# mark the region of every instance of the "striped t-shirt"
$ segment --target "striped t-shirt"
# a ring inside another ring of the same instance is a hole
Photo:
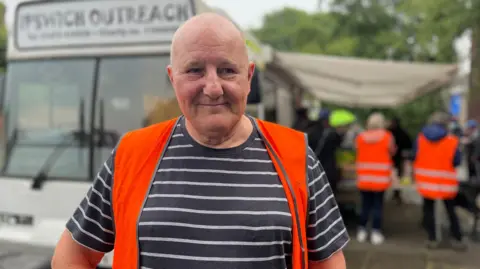
[[[257,130],[253,131],[248,140],[238,147],[227,149],[215,149],[204,147],[193,140],[185,129],[183,117],[176,127],[150,190],[138,223],[140,262],[142,268],[174,269],[181,268],[209,269],[236,268],[248,269],[291,268],[292,218],[283,187]],[[328,258],[347,244],[349,238],[330,187],[320,163],[309,148],[308,157],[309,211],[307,232],[309,260],[320,261]],[[111,192],[114,169],[114,152],[99,173],[87,195],[66,225],[76,242],[102,253],[112,251],[115,237],[111,205]]]

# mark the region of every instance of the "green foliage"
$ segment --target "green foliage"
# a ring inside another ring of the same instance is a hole
[[[331,7],[331,11],[327,13],[310,13],[290,8],[275,11],[265,16],[262,27],[253,31],[262,42],[269,44],[274,48],[283,51],[310,53],[380,59],[432,62],[456,62],[453,40],[476,22],[480,26],[480,0],[334,0]],[[417,132],[430,114],[434,111],[445,108],[440,94],[436,93],[419,98],[411,103],[391,110],[385,111],[386,115],[398,115],[411,133]],[[373,109],[353,109],[360,119],[365,119]],[[338,105],[327,104],[328,107],[338,107]]]
[[[6,65],[6,57],[7,37],[7,30],[5,26],[4,19],[5,8],[4,4],[0,3],[0,72],[4,72]]]

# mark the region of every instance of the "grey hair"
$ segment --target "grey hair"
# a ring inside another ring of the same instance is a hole
[[[444,126],[448,125],[448,123],[450,119],[450,117],[448,113],[440,111],[438,111],[431,114],[428,120],[428,124],[438,124]]]
[[[371,130],[380,129],[384,129],[386,124],[385,118],[383,114],[378,112],[375,112],[368,117],[366,124],[366,129]]]

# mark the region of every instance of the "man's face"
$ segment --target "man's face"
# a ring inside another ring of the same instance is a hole
[[[176,93],[177,98],[182,111],[190,122],[197,128],[206,128],[210,130],[221,130],[232,127],[237,123],[244,113],[250,88],[250,84],[254,69],[254,64],[249,62],[245,54],[243,39],[239,40],[217,31],[209,29],[185,38],[176,46],[174,61],[168,69],[169,75]]]

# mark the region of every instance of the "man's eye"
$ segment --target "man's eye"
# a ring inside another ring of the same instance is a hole
[[[189,70],[188,68],[188,73],[198,73],[202,72],[202,68],[190,68]]]
[[[218,71],[219,74],[227,75],[231,74],[235,74],[236,73],[234,69],[230,68],[219,68]]]

